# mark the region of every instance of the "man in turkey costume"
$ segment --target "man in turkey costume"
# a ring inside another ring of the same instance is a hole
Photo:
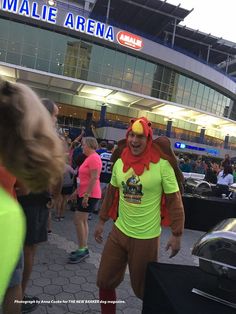
[[[95,239],[98,243],[102,243],[102,236],[105,223],[111,216],[114,220],[114,209],[112,214],[110,209],[115,207],[114,201],[118,203],[118,216],[110,233],[103,251],[98,272],[97,283],[99,290],[100,301],[116,301],[115,289],[123,280],[127,264],[129,268],[131,284],[135,294],[139,299],[143,298],[146,267],[149,262],[157,261],[158,255],[159,239],[161,231],[161,204],[165,195],[165,205],[167,209],[172,233],[165,249],[171,249],[170,257],[175,256],[180,249],[181,237],[184,227],[184,211],[180,189],[183,176],[178,168],[176,159],[170,145],[168,138],[160,137],[153,142],[151,124],[146,118],[140,118],[131,121],[131,126],[127,129],[126,139],[119,142],[117,151],[113,155],[114,163],[111,180],[106,193],[99,216],[99,220],[94,233]],[[115,303],[101,302],[102,314],[114,314],[116,309]]]

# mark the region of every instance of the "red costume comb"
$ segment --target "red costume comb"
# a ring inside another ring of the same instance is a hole
[[[131,130],[135,133],[140,135],[143,134],[147,137],[150,136],[152,139],[153,133],[151,126],[151,122],[146,119],[148,118],[144,117],[140,117],[142,118],[131,119],[129,128],[128,129],[126,135],[126,137]]]
[[[147,145],[145,150],[142,154],[138,156],[134,156],[131,152],[129,147],[126,147],[121,154],[121,158],[124,164],[123,169],[124,173],[128,171],[132,167],[136,175],[141,175],[144,171],[146,167],[148,171],[150,162],[156,163],[160,160],[160,155],[158,151],[154,147],[152,144],[152,140],[153,132],[151,128],[151,122],[147,120],[144,116],[140,118],[134,119],[131,120],[131,124],[128,129],[126,135],[126,139],[131,131],[138,135],[145,135],[147,138]]]

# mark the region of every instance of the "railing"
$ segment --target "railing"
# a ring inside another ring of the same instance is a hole
[[[220,149],[224,149],[224,141],[220,142],[218,140],[210,139],[206,138],[200,141],[200,136],[193,135],[186,133],[181,133],[171,132],[169,137],[178,140],[187,141],[192,143],[196,143],[211,146]],[[68,129],[72,139],[80,134],[82,127],[86,127],[86,122],[82,119],[77,119],[71,118],[70,123],[64,123],[68,121],[61,122],[63,121],[60,118],[58,123],[59,127]],[[107,120],[102,122],[98,121],[99,122],[93,121],[90,124],[94,125],[96,128],[105,127],[111,127],[119,129],[127,129],[129,124],[121,121],[117,121]],[[166,136],[166,130],[157,128],[153,128],[153,134],[156,136]],[[227,149],[232,150],[236,150],[236,144],[229,143]],[[91,126],[87,126],[88,129]]]
[[[126,30],[132,33],[136,34],[152,41],[168,47],[169,48],[184,54],[210,67],[223,74],[235,82],[236,82],[236,77],[233,77],[217,66],[218,65],[211,64],[202,58],[185,49],[175,45],[174,44],[173,48],[171,44],[166,42],[162,39],[157,36],[154,36],[143,32],[139,30],[113,20],[113,19],[109,18],[109,24],[118,28]],[[106,17],[93,14],[93,18],[105,23],[106,21]]]
[[[223,70],[217,66],[213,64],[208,63],[207,61],[183,48],[179,47],[175,45],[174,47],[169,43],[166,42],[162,39],[157,36],[154,36],[139,30],[118,22],[110,18],[109,19],[109,24],[120,29],[123,29],[135,34],[139,35],[143,37],[152,41],[168,47],[169,48],[175,50],[188,56],[196,60],[207,65],[228,77],[230,79],[236,82],[236,78],[229,75]],[[76,10],[76,13],[84,16],[88,18],[89,17],[91,16],[96,20],[106,23],[106,16],[102,16],[97,14],[93,14],[92,12],[84,10],[84,9],[79,7],[76,3],[67,2],[63,1],[58,1],[58,5],[63,9],[66,10],[71,9]]]

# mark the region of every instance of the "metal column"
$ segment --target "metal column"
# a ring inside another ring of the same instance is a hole
[[[110,8],[111,0],[108,0],[107,6],[106,19],[106,24],[108,24],[110,12]]]
[[[172,123],[173,123],[172,119],[169,119],[167,122],[166,135],[167,137],[171,137],[172,127]]]
[[[211,45],[208,46],[207,55],[207,60],[206,60],[208,64],[209,60],[210,54]]]
[[[199,142],[199,143],[203,144],[204,142],[206,128],[204,127],[202,127],[200,131]]]
[[[176,28],[177,23],[177,19],[175,17],[174,22],[174,27],[172,37],[172,41],[171,46],[174,47],[175,38]]]
[[[224,142],[224,149],[228,149],[229,147],[229,135],[228,133],[225,137]]]

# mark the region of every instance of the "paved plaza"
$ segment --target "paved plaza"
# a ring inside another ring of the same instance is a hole
[[[73,222],[73,212],[67,210],[65,221],[53,222],[53,232],[49,237],[48,242],[40,245],[38,249],[32,274],[27,290],[27,294],[36,296],[41,300],[39,306],[33,313],[35,314],[46,313],[50,314],[75,313],[100,313],[100,306],[98,302],[98,290],[96,286],[96,276],[103,245],[97,244],[93,237],[93,230],[99,216],[93,214],[89,224],[90,229],[89,242],[90,257],[78,264],[68,264],[68,253],[77,248],[76,241],[76,233]],[[159,262],[193,265],[196,263],[191,255],[191,249],[193,245],[202,233],[197,231],[186,230],[183,237],[182,248],[178,255],[174,259],[169,259],[169,255],[165,250],[165,245],[169,236],[170,229],[163,229]],[[117,290],[117,314],[140,314],[142,309],[142,302],[135,297],[130,285],[128,271],[124,281]],[[111,221],[106,223],[105,234],[106,238],[112,225]]]

